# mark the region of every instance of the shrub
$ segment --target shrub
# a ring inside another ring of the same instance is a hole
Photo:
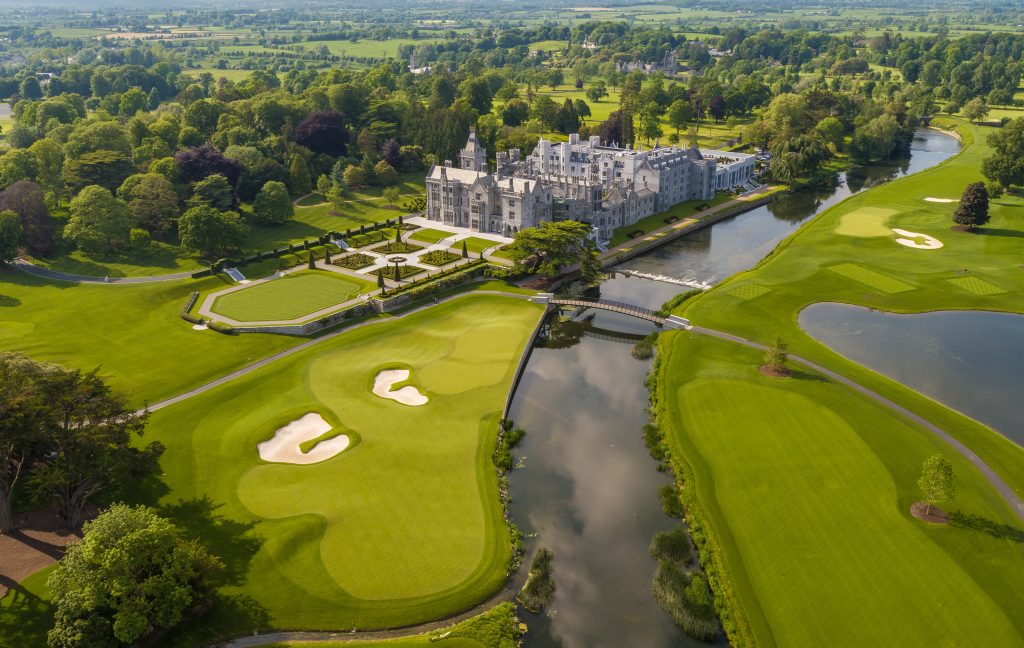
[[[521,441],[525,435],[525,431],[520,428],[513,428],[511,420],[504,420],[499,435],[498,443],[493,460],[496,467],[503,472],[508,472],[514,467],[514,459],[511,452]]]
[[[208,328],[219,333],[225,334],[232,335],[236,334],[234,328],[228,325],[219,322],[213,321],[209,321],[207,324]]]
[[[419,261],[426,264],[439,267],[459,260],[463,256],[444,250],[434,250],[424,254],[419,257]]]
[[[541,548],[534,557],[527,580],[517,598],[528,611],[538,614],[554,597],[555,587],[552,564],[554,555],[552,551],[546,548]]]
[[[688,635],[705,641],[713,639],[717,636],[719,627],[712,601],[706,582],[701,574],[688,574],[682,569],[671,562],[662,560],[659,564],[653,583],[654,595],[659,604]]]
[[[684,514],[684,510],[680,501],[678,489],[674,484],[665,484],[659,491],[659,496],[664,512],[669,516],[675,518],[682,518]]]
[[[672,314],[674,310],[686,301],[691,298],[702,293],[703,291],[699,289],[693,289],[679,294],[673,297],[664,303],[658,311],[658,314],[666,317]]]
[[[667,454],[660,428],[655,424],[649,423],[644,425],[643,430],[643,440],[645,445],[654,459],[660,461],[666,458]]]
[[[671,562],[681,566],[692,565],[694,558],[693,550],[685,527],[679,526],[672,529],[656,533],[649,548],[650,556],[657,560]]]
[[[646,233],[641,229],[631,231],[626,234],[630,239],[634,239],[644,235]]]

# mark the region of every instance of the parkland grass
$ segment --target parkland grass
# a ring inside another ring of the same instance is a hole
[[[349,300],[376,287],[375,283],[324,271],[302,271],[219,296],[213,304],[213,311],[237,321],[266,321],[295,319]]]
[[[211,501],[218,524],[246,531],[245,538],[216,547],[237,577],[220,595],[250,597],[267,616],[267,625],[276,628],[331,629],[393,627],[444,617],[472,606],[497,589],[504,579],[510,556],[509,534],[502,517],[492,457],[501,410],[519,358],[542,309],[523,300],[497,296],[467,295],[400,319],[373,324],[350,332],[153,415],[145,439],[162,441],[168,448],[161,460],[165,493],[159,502],[170,511],[193,511],[196,502]],[[311,465],[270,464],[259,460],[256,446],[287,422],[316,411],[338,429],[356,431],[361,443],[327,461]],[[370,388],[379,370],[396,366],[411,369],[410,381],[430,399],[423,407],[410,407],[372,395]],[[204,627],[187,632],[204,639],[251,632],[246,620],[226,605],[215,607]],[[214,529],[200,527],[202,538],[218,537]],[[196,514],[184,516],[194,529]]]
[[[973,467],[934,437],[847,389],[811,374],[776,382],[755,372],[761,355],[726,343],[682,334],[666,336],[662,349],[669,357],[660,372],[664,425],[677,457],[691,468],[690,493],[696,513],[721,548],[727,594],[735,598],[741,626],[758,645],[823,644],[836,645],[958,643],[1016,644],[1024,640],[1024,620],[1015,612],[1023,605],[1024,547],[1020,521]],[[685,303],[678,311],[698,324],[765,343],[780,335],[795,353],[837,371],[918,414],[958,438],[986,461],[1018,494],[1024,495],[1024,450],[980,424],[836,354],[803,332],[796,323],[800,310],[815,302],[835,301],[902,313],[957,308],[1024,312],[1024,280],[1019,253],[1024,228],[1017,214],[1024,202],[1017,196],[992,201],[992,222],[979,234],[951,231],[954,203],[924,203],[924,196],[945,196],[980,178],[980,162],[988,153],[983,129],[959,123],[967,145],[961,154],[934,168],[857,194],[813,219],[756,267]],[[914,483],[923,458],[938,451],[954,460],[962,489],[950,506],[968,522],[946,528],[927,527],[909,517],[908,508],[920,496]],[[938,250],[911,250],[895,243],[896,236],[850,236],[836,232],[845,219],[862,210],[886,211],[886,226],[930,234],[946,244]]]

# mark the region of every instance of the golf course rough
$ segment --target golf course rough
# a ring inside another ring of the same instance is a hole
[[[399,319],[368,325],[272,364],[238,380],[153,414],[146,439],[165,442],[167,450],[161,461],[168,491],[165,502],[207,497],[222,505],[217,515],[252,526],[251,536],[259,539],[259,549],[247,556],[225,558],[243,561],[247,576],[224,592],[249,595],[268,611],[273,628],[319,629],[393,627],[445,617],[470,607],[495,591],[504,580],[512,550],[501,509],[495,472],[491,463],[501,409],[519,359],[544,309],[511,297],[469,294]],[[308,465],[262,463],[252,449],[283,425],[313,411],[319,413],[333,427],[357,432],[361,441],[326,461]],[[366,377],[376,375],[382,360],[410,367],[417,383],[431,396],[428,404],[411,408],[371,394]],[[215,622],[224,623],[216,607],[212,613]]]
[[[804,371],[782,380],[759,375],[762,354],[729,342],[672,332],[661,338],[658,380],[659,418],[682,474],[687,474],[687,494],[699,523],[716,547],[725,592],[743,635],[758,645],[1024,645],[1024,528],[1010,507],[967,460],[933,435],[852,390]],[[825,366],[921,416],[963,442],[1018,493],[1024,493],[1024,449],[965,416],[834,353],[798,328],[799,311],[816,302],[840,302],[901,313],[956,309],[985,309],[1024,313],[1024,272],[1020,270],[1021,197],[1007,196],[990,204],[992,221],[978,233],[950,231],[953,206],[921,198],[946,195],[980,179],[981,160],[989,154],[983,129],[959,122],[966,146],[960,154],[933,168],[856,194],[808,222],[757,266],[688,301],[675,312],[702,326],[767,344],[780,335],[794,354]],[[947,509],[960,520],[940,529],[924,525],[910,517],[909,506],[921,496],[916,484],[923,459],[940,452],[952,459],[960,487]],[[894,244],[891,232],[885,236],[836,236],[836,228],[863,209],[892,211],[881,227],[941,233],[943,249],[921,252]],[[750,284],[772,288],[755,299],[736,299],[731,292]]]

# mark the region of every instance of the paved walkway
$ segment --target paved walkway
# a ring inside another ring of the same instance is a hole
[[[190,278],[196,270],[165,275],[142,277],[99,277],[65,273],[37,266],[19,257],[13,263],[18,269],[30,274],[53,280],[81,283],[116,284],[133,284],[150,283]]]
[[[246,648],[286,642],[317,643],[324,642],[343,642],[391,639],[414,636],[437,630],[443,629],[484,613],[500,603],[513,600],[516,589],[510,582],[499,592],[487,600],[468,610],[442,620],[387,630],[361,631],[279,632],[240,638],[219,643],[214,645],[226,648]]]
[[[944,441],[965,458],[981,472],[992,486],[1015,512],[1020,519],[1024,522],[1024,503],[1014,490],[981,458],[968,447],[945,431],[919,415],[852,380],[809,360],[790,354],[790,359],[814,370],[856,391],[926,429]],[[768,350],[766,346],[741,337],[718,331],[693,325],[690,330],[694,332],[730,341],[763,351]]]

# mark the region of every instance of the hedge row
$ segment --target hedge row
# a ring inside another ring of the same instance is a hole
[[[194,324],[201,324],[204,322],[203,318],[195,316],[190,314],[199,296],[199,293],[194,291],[190,293],[184,305],[179,314],[180,318]]]
[[[457,266],[420,278],[386,294],[385,297],[392,297],[408,293],[414,297],[426,297],[459,284],[466,277],[462,276],[471,272],[486,264],[486,260],[476,259],[467,264]]]

